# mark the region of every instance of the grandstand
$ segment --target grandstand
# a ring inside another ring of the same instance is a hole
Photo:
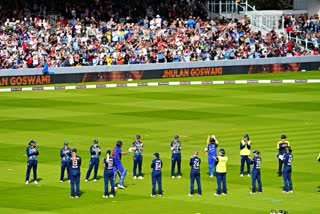
[[[264,11],[258,10],[247,1],[209,1],[205,4],[201,1],[162,1],[156,4],[152,1],[146,1],[138,7],[139,2],[99,0],[93,1],[86,0],[55,2],[55,4],[45,1],[26,1],[16,0],[1,5],[1,26],[0,43],[2,48],[0,52],[0,65],[2,69],[31,68],[40,68],[46,65],[50,67],[65,67],[72,66],[134,64],[201,61],[246,59],[259,58],[313,55],[318,55],[318,49],[320,24],[318,15],[308,15],[308,7],[314,5],[316,1],[311,1],[307,4],[292,5],[292,7],[307,8],[303,10]]]

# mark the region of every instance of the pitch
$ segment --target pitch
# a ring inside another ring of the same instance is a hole
[[[2,93],[0,97],[0,115],[1,119],[0,140],[0,213],[104,213],[108,212],[125,213],[247,213],[268,213],[271,209],[286,210],[290,213],[316,213],[320,209],[319,200],[319,164],[316,159],[320,150],[318,141],[320,124],[320,84],[299,84],[229,85],[197,85],[95,89],[56,91],[39,91]],[[105,155],[106,150],[114,147],[117,140],[122,140],[126,150],[131,146],[136,134],[140,134],[144,145],[143,180],[134,180],[132,176],[132,153],[122,156],[123,163],[128,172],[125,182],[126,190],[117,190],[115,198],[103,199],[103,169],[100,161],[98,182],[84,182],[85,175],[89,162],[89,148],[96,137]],[[229,158],[227,178],[228,193],[226,197],[215,197],[216,179],[209,177],[206,157],[204,151],[208,134],[214,134],[219,141],[219,148],[224,148]],[[262,172],[263,194],[250,195],[251,178],[239,176],[240,162],[239,143],[244,133],[248,133],[252,141],[252,150],[258,149],[262,156]],[[77,199],[70,199],[69,182],[59,183],[60,162],[59,151],[64,141],[68,141],[71,148],[76,147],[82,159],[81,176],[81,197]],[[294,156],[292,177],[294,192],[290,194],[282,194],[283,180],[277,176],[276,144],[282,132],[286,134],[291,144]],[[38,170],[39,184],[24,185],[27,158],[24,153],[30,139],[36,140],[40,152]],[[203,160],[201,165],[202,197],[194,196],[189,198],[189,168],[188,163],[193,151],[199,151],[199,157]],[[150,198],[151,190],[150,164],[153,152],[159,152],[163,163],[163,197]],[[171,160],[170,143],[177,133],[180,137],[183,147],[182,154],[182,179],[172,179],[170,175]],[[281,79],[283,74],[278,75],[260,75],[261,78]],[[302,78],[299,73],[285,75],[292,79]],[[249,80],[252,76],[242,76]]]

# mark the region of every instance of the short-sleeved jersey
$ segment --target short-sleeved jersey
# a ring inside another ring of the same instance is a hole
[[[292,166],[293,156],[291,153],[285,153],[283,156],[283,160],[282,160],[284,164],[284,167],[290,167]]]
[[[217,155],[217,150],[216,152],[217,146],[217,144],[208,144],[206,148],[206,150],[208,153],[208,157],[216,157]]]
[[[108,161],[106,157],[105,159],[104,157],[103,162],[105,165],[105,170],[113,170],[114,164],[114,159],[111,157],[109,157]]]
[[[180,149],[178,148],[182,146],[180,145],[182,145],[180,141],[174,142],[176,141],[172,141],[170,145],[170,147],[174,147],[174,150],[172,150],[172,154],[180,154]]]
[[[81,161],[81,157],[77,156],[76,155],[76,159],[74,161],[71,157],[70,162],[70,170],[74,172],[80,172]]]
[[[191,168],[191,170],[200,170],[201,159],[197,157],[193,157],[190,159],[190,163],[189,164]]]
[[[162,160],[158,159],[154,159],[151,164],[152,172],[161,172],[161,169],[163,165]]]
[[[254,157],[251,163],[252,165],[253,163],[253,167],[252,169],[253,171],[256,170],[260,170],[261,166],[262,159],[260,158],[262,157]]]
[[[122,156],[121,152],[122,152],[121,148],[116,146],[113,150],[112,155],[113,159],[114,157],[114,162],[120,162],[121,160],[121,154]]]
[[[132,147],[136,147],[136,149],[134,153],[134,155],[142,155],[142,150],[143,146],[142,142],[139,141],[139,142],[136,141],[132,143]]]

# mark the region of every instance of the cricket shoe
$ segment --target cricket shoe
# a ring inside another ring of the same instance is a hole
[[[194,195],[190,193],[187,195],[192,196]]]
[[[88,179],[85,179],[85,182],[88,182]]]
[[[74,197],[77,198],[79,198],[79,196]]]
[[[243,174],[240,174],[240,177],[243,177]]]
[[[98,180],[96,179],[92,180],[95,182]]]
[[[155,197],[155,195],[151,194],[151,197]]]
[[[290,189],[289,193],[293,193],[292,189],[291,191]]]
[[[250,194],[255,194],[257,192],[250,192]]]
[[[61,180],[60,179],[60,183],[63,183],[65,181]]]
[[[145,179],[141,176],[139,176],[138,179]]]
[[[103,198],[108,198],[108,195],[103,195]]]
[[[68,182],[71,183],[71,180],[69,178]]]
[[[216,193],[215,192],[214,196],[220,196],[220,194]]]
[[[283,191],[281,192],[287,194],[289,192],[285,191]]]
[[[250,174],[247,174],[248,177],[251,177]]]
[[[159,194],[159,197],[162,197],[162,194]]]
[[[109,197],[112,198],[115,196],[112,194],[110,194]]]
[[[69,197],[73,199],[74,197],[75,196],[71,196]]]
[[[222,193],[223,196],[226,196],[228,194],[226,193]]]
[[[35,179],[34,184],[38,184],[38,183]]]
[[[172,176],[172,179],[176,178],[174,177],[176,176]]]
[[[29,181],[26,181],[25,184],[29,184]]]
[[[181,176],[182,175],[180,175],[176,177],[178,177],[180,180]]]
[[[117,187],[121,189],[122,189],[126,188],[122,185],[118,184]]]
[[[137,179],[136,175],[135,177],[134,175],[133,179]]]
[[[210,178],[214,177],[212,176],[214,175],[210,175]]]

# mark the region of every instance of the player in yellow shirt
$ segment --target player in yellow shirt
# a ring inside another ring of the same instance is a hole
[[[277,154],[278,162],[278,176],[282,176],[282,172],[283,164],[282,160],[280,160],[279,156],[284,155],[285,151],[286,151],[286,147],[290,146],[290,143],[285,139],[287,138],[286,135],[283,134],[280,136],[281,140],[277,143],[278,155]]]
[[[227,171],[227,164],[228,158],[229,157],[225,156],[225,151],[222,147],[219,151],[219,154],[217,158],[216,165],[216,173],[217,185],[217,189],[215,194],[216,196],[220,196],[221,194],[221,182],[222,184],[222,195],[227,195],[226,175]]]
[[[244,134],[244,137],[242,141],[241,139],[240,146],[240,151],[241,161],[240,170],[240,174],[241,178],[243,175],[245,162],[247,166],[247,176],[250,177],[250,161],[251,163],[250,156],[251,142],[248,134]]]

